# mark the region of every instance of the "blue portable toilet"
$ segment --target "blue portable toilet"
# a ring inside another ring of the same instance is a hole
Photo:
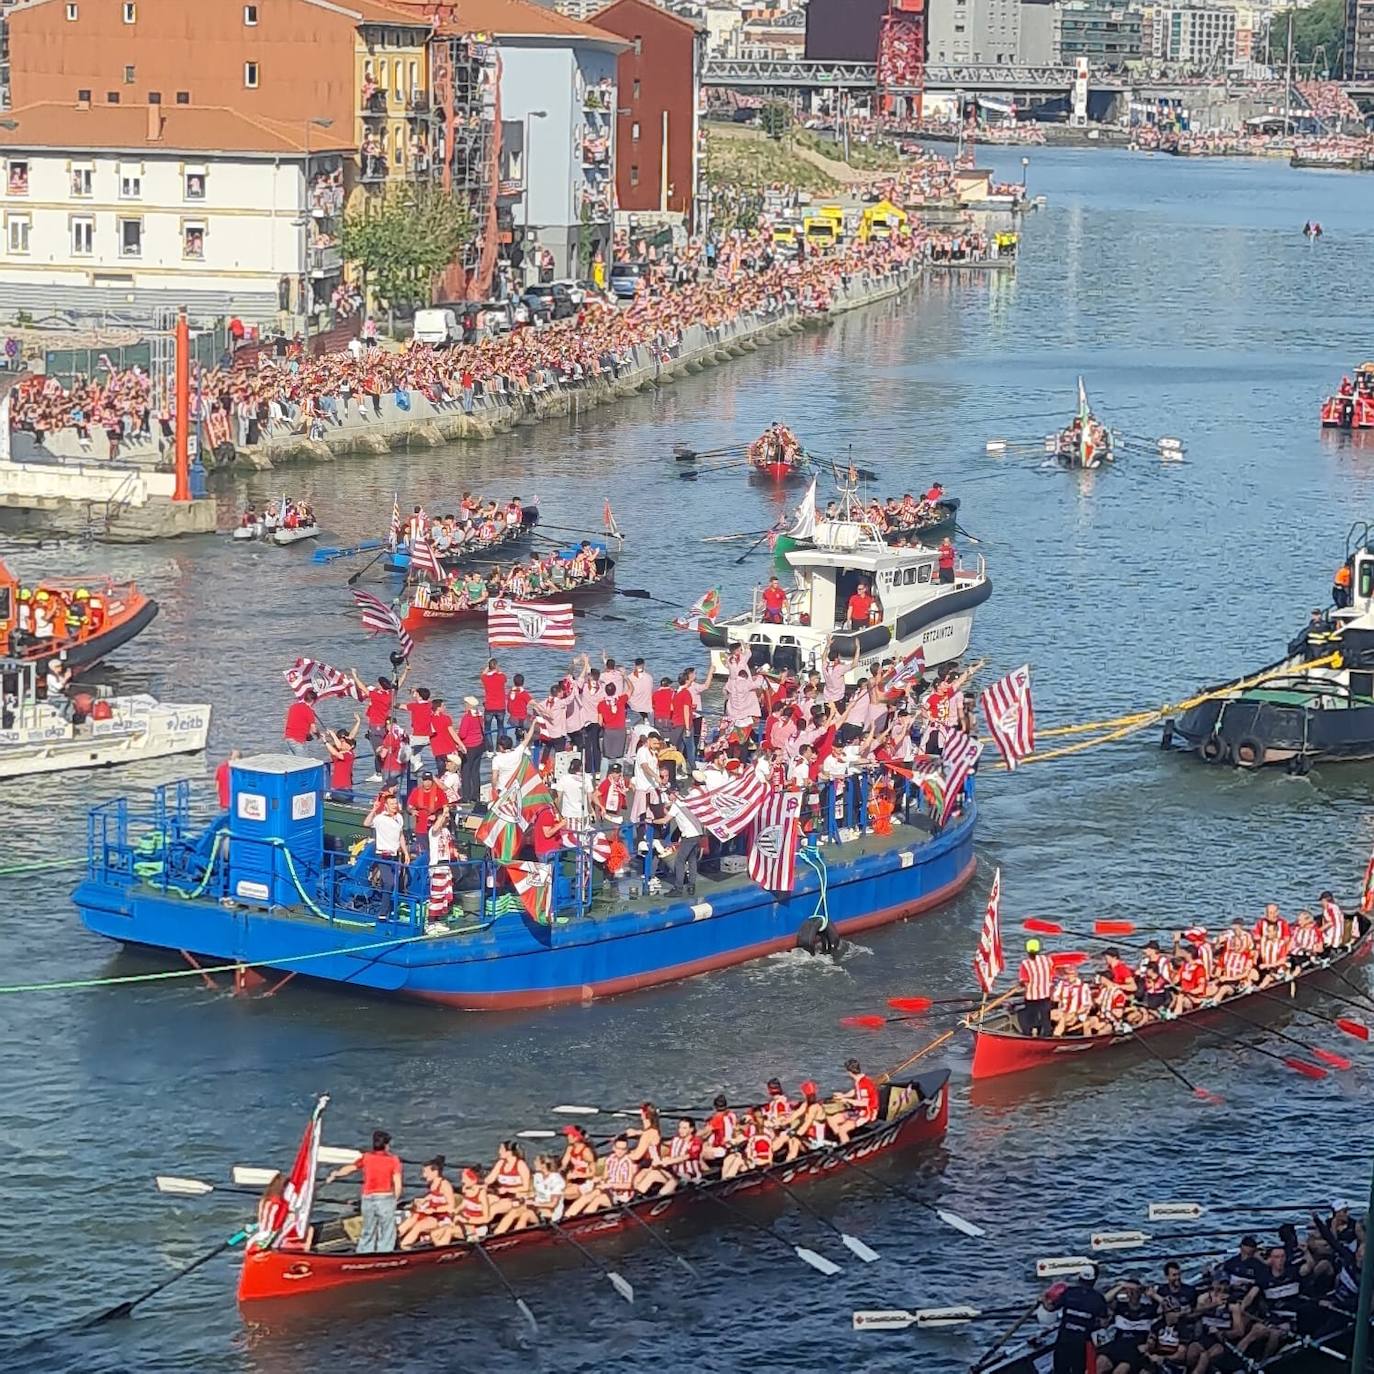
[[[291,867],[307,883],[306,873],[317,873],[323,858],[323,800],[326,770],[322,762],[292,755],[261,754],[233,762],[230,769],[230,797],[228,855],[230,895],[240,901],[265,906],[300,906],[301,898]]]

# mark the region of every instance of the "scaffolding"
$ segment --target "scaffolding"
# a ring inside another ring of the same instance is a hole
[[[880,107],[885,114],[907,114],[918,120],[922,117],[927,51],[925,0],[890,0],[888,13],[884,16],[880,30],[876,69],[876,82],[880,97]],[[911,110],[898,109],[898,103],[910,100]]]
[[[458,200],[472,217],[473,234],[444,276],[442,291],[447,298],[484,299],[489,296],[497,249],[496,206],[499,147],[499,61],[496,49],[479,35],[447,32],[453,21],[442,13],[436,15],[436,34],[431,41],[430,62],[432,97],[424,113],[428,131],[428,145],[435,155],[429,159],[430,178]]]

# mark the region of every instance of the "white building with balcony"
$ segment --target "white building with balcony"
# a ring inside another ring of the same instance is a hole
[[[217,108],[171,105],[100,107],[46,103],[5,112],[15,127],[0,130],[0,319],[24,310],[37,318],[59,311],[143,318],[159,307],[186,305],[194,315],[237,314],[247,322],[276,319],[281,311],[299,315],[308,299],[327,303],[342,267],[337,235],[342,204],[341,151],[322,134]]]

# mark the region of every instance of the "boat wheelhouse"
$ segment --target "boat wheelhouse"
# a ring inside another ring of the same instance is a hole
[[[801,673],[818,668],[833,654],[848,661],[858,649],[858,661],[850,676],[859,677],[876,663],[922,650],[928,667],[955,660],[968,649],[976,608],[988,599],[993,588],[980,555],[973,567],[955,566],[953,581],[941,581],[937,548],[889,544],[877,526],[863,516],[847,491],[838,515],[817,520],[811,539],[783,555],[795,579],[779,621],[766,620],[761,588],[755,592],[751,608],[745,613],[699,624],[699,635],[720,671],[734,646],[748,644],[754,666]],[[853,626],[849,619],[849,600],[863,586],[874,600],[868,625]]]

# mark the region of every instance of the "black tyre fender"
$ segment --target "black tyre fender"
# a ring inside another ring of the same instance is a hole
[[[1212,764],[1220,762],[1225,757],[1225,746],[1219,737],[1212,735],[1203,740],[1198,747],[1198,752],[1203,761]]]
[[[1265,763],[1267,752],[1265,746],[1255,738],[1246,736],[1236,742],[1233,752],[1236,762],[1243,767],[1261,767]]]
[[[1170,749],[1174,742],[1174,737],[1175,731],[1173,718],[1165,719],[1160,744],[1160,748],[1164,750]]]
[[[828,923],[820,915],[813,915],[804,921],[797,931],[796,945],[812,956],[819,954],[831,955],[839,945]]]

